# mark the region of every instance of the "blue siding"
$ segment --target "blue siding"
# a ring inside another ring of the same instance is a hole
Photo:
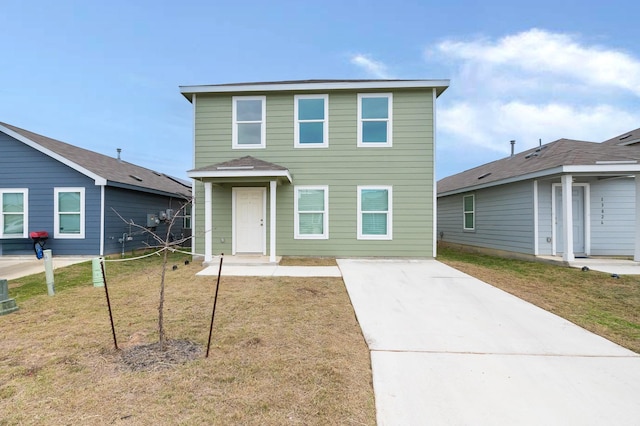
[[[0,132],[0,147],[2,154],[0,158],[0,188],[29,188],[29,201],[28,231],[43,230],[49,232],[50,237],[45,247],[52,249],[54,255],[91,255],[99,253],[100,189],[93,180],[44,154]],[[54,187],[85,187],[85,239],[54,239]],[[18,255],[33,254],[33,245],[30,239],[0,239],[0,255]]]
[[[447,242],[528,254],[534,254],[533,239],[533,185],[530,181],[508,185],[498,186],[467,193],[438,198],[438,239]],[[463,195],[475,194],[475,231],[463,231]]]
[[[28,188],[28,231],[47,231],[50,235],[45,247],[51,249],[54,255],[100,255],[101,187],[95,185],[94,180],[56,160],[0,132],[0,188]],[[105,190],[105,254],[120,253],[123,245],[117,241],[125,233],[130,234],[129,226],[117,217],[112,208],[128,219],[132,219],[139,224],[146,224],[147,212],[156,214],[172,207],[176,212],[180,207],[180,200],[158,195],[107,186]],[[85,239],[66,239],[54,238],[54,188],[81,187],[85,188]],[[18,239],[0,239],[0,255],[33,255],[33,242],[27,238]],[[125,250],[142,247],[145,243],[154,244],[149,234],[143,235],[136,230],[133,241],[125,243]],[[183,222],[180,218],[172,230],[176,238],[180,238],[183,232],[182,227]],[[162,224],[155,229],[159,234],[166,236],[166,225]]]
[[[147,214],[153,214],[157,215],[163,210],[172,209],[177,213],[184,201],[179,199],[113,187],[107,187],[105,194],[105,254],[120,253],[124,250],[126,252],[139,248],[158,245],[150,233],[136,227],[128,225],[118,215],[127,220],[143,226],[146,226]],[[171,229],[171,238],[176,239],[183,238],[183,218],[177,217]],[[162,238],[166,238],[169,221],[160,223],[153,231]],[[133,240],[122,243],[123,235],[131,236]],[[190,242],[186,244],[190,247]]]

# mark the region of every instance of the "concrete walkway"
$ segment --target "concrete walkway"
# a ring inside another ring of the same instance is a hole
[[[638,425],[640,417],[640,356],[542,309],[434,260],[338,260],[339,265],[365,339],[371,351],[373,381],[379,425],[621,425]]]
[[[34,256],[0,256],[0,278],[11,280],[34,274],[45,272],[44,259],[38,259]],[[53,269],[67,266],[78,263],[90,261],[93,257],[81,256],[52,256]]]

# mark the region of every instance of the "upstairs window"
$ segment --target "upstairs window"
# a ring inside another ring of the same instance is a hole
[[[319,147],[328,147],[328,95],[296,95],[294,98],[294,115],[295,127],[294,146],[306,148]]]
[[[244,97],[233,97],[233,104],[232,113],[233,125],[232,132],[233,148],[239,149],[262,148],[266,147],[266,98],[263,96],[257,96],[253,97],[248,96]]]
[[[381,240],[392,240],[392,186],[359,186],[357,195],[358,211],[357,223],[358,231],[358,239]]]
[[[295,217],[294,216],[295,239],[328,239],[328,186],[296,186],[294,203]]]
[[[475,230],[475,195],[468,195],[463,197],[463,230]]]
[[[392,147],[392,93],[377,93],[375,94],[358,94],[358,124],[357,145],[360,147]]]
[[[85,188],[54,188],[54,238],[84,238],[85,230]]]
[[[0,238],[27,238],[28,218],[28,189],[0,189]]]

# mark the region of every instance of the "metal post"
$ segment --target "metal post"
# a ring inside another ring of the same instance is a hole
[[[217,301],[219,286],[222,266],[223,260],[223,253],[221,255],[218,274],[215,293],[212,313],[208,340],[206,353],[205,358],[208,358],[209,354],[210,346],[211,342],[213,325],[214,321],[215,312]]]
[[[54,279],[52,257],[52,249],[47,249],[43,251],[46,280],[48,293],[49,296],[53,296],[55,293]]]
[[[118,348],[115,330],[112,312],[111,308],[109,295],[108,290],[106,277],[104,267],[104,262],[101,258],[100,262],[103,279],[105,291],[108,307],[109,315],[110,319],[113,338],[115,349],[118,350]]]

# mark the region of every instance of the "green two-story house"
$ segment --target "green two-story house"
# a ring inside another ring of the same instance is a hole
[[[187,173],[194,181],[193,235],[195,252],[205,254],[205,262],[221,252],[227,255],[266,254],[273,263],[277,256],[394,257],[433,257],[435,253],[435,119],[436,99],[448,86],[448,80],[307,80],[278,82],[183,86],[180,91],[194,106],[194,168]]]

